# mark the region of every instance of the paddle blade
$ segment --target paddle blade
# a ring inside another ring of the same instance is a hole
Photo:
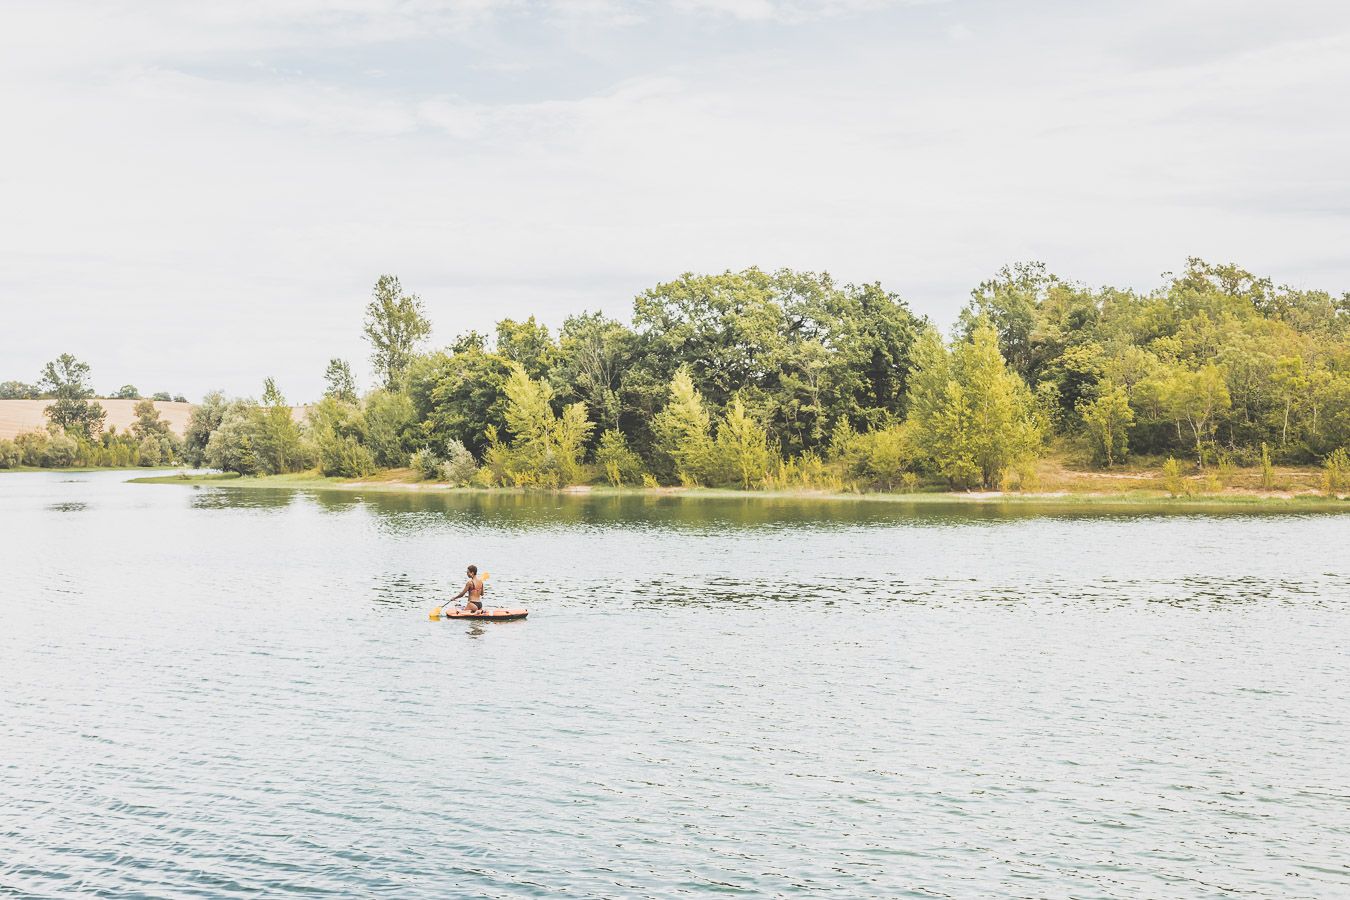
[[[429,614],[429,619],[436,619],[440,618],[442,607],[438,607],[432,609]]]

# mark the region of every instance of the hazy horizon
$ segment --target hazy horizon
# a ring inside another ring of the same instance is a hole
[[[1103,3],[892,2],[861,0],[678,0],[671,2],[464,0],[247,3],[217,9],[178,3],[76,3],[10,2],[0,13],[0,111],[12,130],[0,179],[9,214],[0,227],[0,379],[35,380],[43,363],[66,351],[90,363],[100,393],[128,384],[200,398],[209,389],[256,396],[270,374],[296,404],[316,397],[328,358],[346,357],[370,385],[360,317],[376,277],[388,271],[425,300],[435,346],[506,316],[535,316],[555,327],[566,315],[594,308],[627,320],[635,293],[681,273],[757,267],[829,271],[840,281],[878,281],[945,326],[975,286],[1007,262],[1037,258],[1065,278],[1149,290],[1192,255],[1240,265],[1298,287],[1350,290],[1350,180],[1341,161],[1350,136],[1350,8],[1334,3]]]

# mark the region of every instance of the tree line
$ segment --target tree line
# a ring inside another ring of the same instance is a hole
[[[1037,262],[1007,267],[974,289],[949,337],[879,284],[838,284],[827,274],[752,269],[711,275],[686,274],[638,294],[628,323],[593,312],[570,316],[555,333],[534,318],[501,320],[491,334],[467,331],[440,348],[425,347],[431,328],[422,301],[388,274],[377,281],[363,321],[377,384],[362,395],[345,360],[329,362],[324,395],[299,422],[270,378],[259,401],[210,394],[194,411],[181,451],[185,461],[250,475],[317,469],[330,476],[361,477],[380,469],[413,466],[426,478],[459,484],[554,487],[577,483],[895,489],[931,484],[955,488],[1032,486],[1038,459],[1053,453],[1108,468],[1131,462],[1168,460],[1176,470],[1281,463],[1350,468],[1350,295],[1277,286],[1238,267],[1192,259],[1153,291],[1093,287],[1058,278]]]
[[[0,400],[28,400],[51,399],[55,397],[54,388],[47,383],[44,377],[34,384],[16,380],[0,381]],[[148,399],[159,402],[188,402],[187,397],[180,393],[173,394],[165,391],[155,392],[145,398],[135,385],[128,384],[107,395],[97,395],[91,388],[89,396],[102,399],[137,400]]]
[[[1278,286],[1237,267],[1193,260],[1153,291],[1095,288],[1058,278],[1036,263],[1006,267],[974,290],[949,340],[880,284],[837,284],[828,274],[758,270],[682,276],[638,294],[628,324],[593,312],[568,317],[556,334],[534,319],[502,319],[491,335],[469,330],[439,349],[423,349],[431,328],[421,300],[388,274],[378,279],[363,324],[378,385],[362,397],[345,360],[329,362],[325,393],[301,425],[283,413],[284,400],[269,381],[261,403],[213,395],[195,412],[184,449],[193,462],[245,473],[293,471],[316,466],[325,474],[357,478],[383,468],[414,466],[428,479],[489,486],[556,486],[585,483],[892,489],[933,482],[955,488],[1029,485],[1037,460],[1048,453],[1076,454],[1108,469],[1138,456],[1175,459],[1190,467],[1343,461],[1350,438],[1350,296]]]
[[[140,401],[134,408],[135,420],[126,431],[119,433],[115,426],[105,430],[106,409],[95,399],[95,392],[89,384],[90,366],[69,354],[63,354],[45,366],[37,385],[29,386],[15,381],[5,382],[3,399],[49,399],[53,401],[44,411],[49,421],[49,427],[20,435],[14,440],[0,440],[0,468],[31,467],[116,467],[168,465],[180,460],[182,443],[160,416],[154,401],[170,399],[167,394],[141,399],[133,387],[129,389]]]

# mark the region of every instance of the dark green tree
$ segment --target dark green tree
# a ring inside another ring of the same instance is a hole
[[[201,403],[193,408],[185,431],[183,452],[186,460],[192,466],[199,467],[207,464],[206,449],[213,433],[221,424],[230,405],[221,391],[213,391],[206,394]]]
[[[446,458],[452,440],[460,442],[480,459],[487,446],[487,428],[502,429],[505,424],[505,383],[510,373],[509,362],[499,355],[485,350],[481,336],[473,334],[457,341],[451,349],[418,357],[410,368],[406,387],[413,404],[414,419],[422,433],[422,439],[438,457]]]
[[[48,363],[42,373],[39,385],[40,389],[54,398],[55,402],[44,410],[53,425],[90,439],[101,430],[107,411],[99,404],[91,400],[95,393],[88,383],[90,366],[67,353]]]
[[[534,315],[522,322],[509,319],[502,319],[496,326],[496,349],[498,354],[507,360],[519,364],[529,378],[537,379],[545,377],[551,368],[557,348],[547,327],[537,322]]]

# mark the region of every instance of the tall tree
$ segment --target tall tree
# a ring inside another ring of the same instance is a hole
[[[52,423],[68,431],[78,433],[89,439],[101,430],[107,411],[99,404],[91,400],[95,393],[89,385],[90,365],[76,359],[73,355],[66,353],[46,365],[42,372],[39,385],[43,392],[55,397],[55,402],[44,410]]]
[[[350,366],[347,361],[339,358],[331,358],[325,371],[325,387],[324,396],[336,399],[346,403],[354,403],[358,400],[356,384]]]
[[[414,356],[418,344],[430,334],[431,326],[424,313],[422,301],[415,295],[404,294],[398,278],[392,275],[383,275],[377,280],[371,301],[367,306],[363,332],[372,347],[372,365],[388,391],[402,388],[404,376]]]

